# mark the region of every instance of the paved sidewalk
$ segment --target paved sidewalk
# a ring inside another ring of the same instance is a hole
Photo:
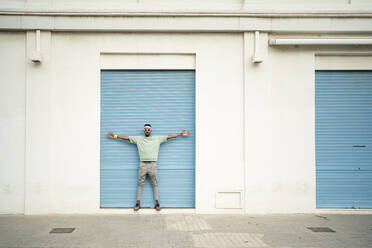
[[[372,247],[372,214],[292,214],[270,215],[224,215],[166,214],[142,215],[138,214],[122,215],[38,215],[34,216],[14,215],[0,215],[0,247],[51,247],[60,248],[65,247],[72,248],[76,247],[107,248],[132,248],[136,247],[157,248],[167,248],[171,247],[184,248],[219,248],[252,247],[301,248],[327,247],[332,248],[365,248]],[[49,233],[54,228],[76,228],[72,233]],[[328,227],[336,232],[314,232],[306,227]]]

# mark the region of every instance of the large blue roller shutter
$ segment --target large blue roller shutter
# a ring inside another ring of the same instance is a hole
[[[316,71],[315,77],[316,117],[315,121],[316,141],[316,207],[321,208],[372,208],[372,71]]]
[[[195,204],[195,72],[190,70],[101,70],[101,136],[100,203],[100,207],[133,207],[136,200],[136,195],[139,157],[136,145],[124,140],[116,140],[107,138],[105,133],[110,132],[124,136],[132,136],[143,135],[143,125],[151,122],[153,129],[152,135],[162,135],[175,134],[185,129],[191,132],[191,136],[171,139],[161,145],[159,154],[158,163],[159,192],[160,202],[163,207],[171,207],[194,208]],[[152,187],[148,178],[142,193],[141,203],[142,207],[153,207],[154,203]]]

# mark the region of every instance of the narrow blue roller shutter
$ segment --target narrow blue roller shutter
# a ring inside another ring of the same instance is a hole
[[[315,78],[315,85],[316,107],[315,111],[316,117],[315,121],[316,145],[316,204],[318,208],[372,208],[372,71],[316,71]]]
[[[134,207],[136,197],[139,157],[136,145],[124,140],[116,140],[107,138],[105,133],[110,132],[124,136],[135,136],[144,135],[142,126],[146,123],[150,123],[153,128],[152,135],[164,135],[180,133],[183,129],[192,132],[190,136],[171,139],[161,145],[157,164],[158,168],[159,194],[161,207],[171,207],[194,208],[195,204],[195,71],[189,70],[101,70],[101,154],[100,161],[100,204],[101,208],[110,207]],[[141,201],[141,207],[154,207],[153,193],[149,178],[147,178],[142,194]]]

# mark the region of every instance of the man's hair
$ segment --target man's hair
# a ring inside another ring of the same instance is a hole
[[[151,124],[145,124],[144,127],[146,126],[150,126],[151,128]]]

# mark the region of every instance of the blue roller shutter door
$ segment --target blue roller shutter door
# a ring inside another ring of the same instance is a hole
[[[161,145],[158,160],[159,196],[162,207],[172,207],[195,208],[195,71],[189,70],[101,70],[101,133],[100,204],[101,208],[110,207],[133,207],[136,200],[136,195],[139,157],[136,145],[123,140],[108,139],[105,134],[110,131],[120,135],[132,136],[143,135],[143,125],[151,122],[153,129],[152,135],[162,135],[175,134],[185,129],[191,132],[190,136],[171,139]],[[147,178],[142,194],[141,203],[142,207],[154,207],[153,193],[149,178]]]
[[[372,208],[372,71],[316,71],[315,77],[316,109],[316,190],[316,206],[320,208]]]

